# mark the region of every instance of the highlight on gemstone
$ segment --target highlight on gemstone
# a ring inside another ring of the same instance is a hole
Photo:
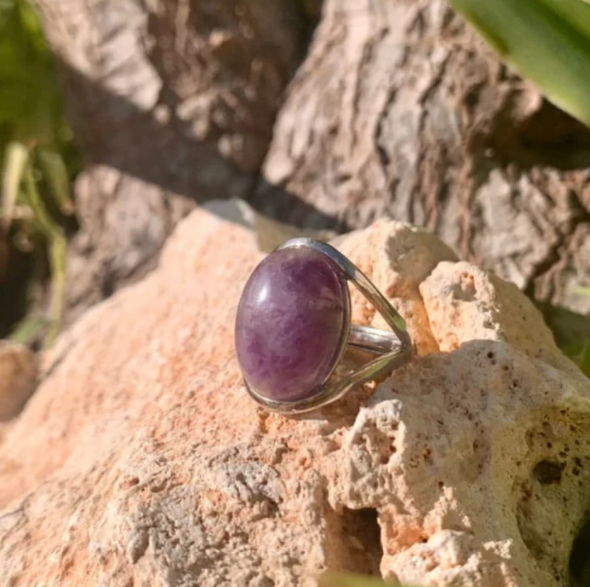
[[[235,331],[236,354],[243,374],[249,385],[260,395],[271,400],[286,401],[297,401],[313,397],[334,369],[348,332],[348,289],[344,279],[334,262],[317,251],[309,248],[287,248],[274,251],[257,266],[245,286],[238,306]]]

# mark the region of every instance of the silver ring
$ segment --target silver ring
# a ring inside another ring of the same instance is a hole
[[[269,410],[286,414],[304,413],[336,401],[353,388],[387,374],[405,364],[412,357],[413,347],[404,320],[368,278],[346,257],[332,246],[310,238],[296,238],[286,242],[271,253],[257,266],[244,288],[236,316],[235,338],[236,352],[247,390],[255,401]],[[391,328],[391,332],[351,323],[350,293],[346,284],[350,280],[383,317]],[[330,381],[347,348],[365,350],[377,357],[334,382]],[[317,292],[315,299],[310,299],[309,292]],[[307,326],[309,331],[298,332]]]

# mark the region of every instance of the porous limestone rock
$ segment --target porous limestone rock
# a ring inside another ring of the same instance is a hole
[[[569,552],[590,503],[590,383],[560,354],[536,311],[516,289],[454,258],[453,253],[429,234],[385,220],[338,241],[407,319],[419,356],[376,387],[353,391],[340,402],[308,415],[289,418],[264,412],[244,392],[233,349],[234,312],[245,280],[261,257],[251,232],[198,210],[179,226],[155,273],[90,311],[61,337],[43,363],[44,381],[0,445],[0,562],[3,585],[233,587],[312,586],[316,574],[326,569],[382,574],[412,585],[529,586],[567,586]],[[353,319],[381,324],[361,298],[353,292]]]

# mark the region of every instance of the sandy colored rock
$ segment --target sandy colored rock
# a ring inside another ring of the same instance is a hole
[[[312,586],[314,574],[326,569],[376,573],[423,585],[523,586],[568,584],[568,556],[590,501],[590,384],[558,351],[538,314],[518,291],[468,265],[455,262],[452,252],[431,236],[397,223],[381,222],[338,243],[360,265],[407,318],[420,355],[376,388],[351,392],[342,402],[304,417],[288,418],[263,412],[245,394],[233,352],[233,322],[241,288],[261,256],[250,231],[197,210],[179,226],[154,274],[91,310],[62,336],[44,364],[44,381],[0,446],[0,555],[3,585],[85,585],[125,587],[129,585],[283,587]],[[379,322],[355,295],[354,319]]]
[[[370,230],[357,231],[341,238],[339,246],[346,255],[353,259],[359,268],[368,275],[374,283],[404,317],[419,355],[440,350],[429,328],[428,318],[419,289],[420,284],[442,260],[457,261],[455,253],[431,233],[391,221],[381,220],[376,222]],[[352,306],[357,321],[379,328],[386,328],[386,322],[367,300],[356,289],[352,288]]]

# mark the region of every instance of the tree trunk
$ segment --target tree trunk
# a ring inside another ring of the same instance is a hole
[[[37,0],[50,43],[59,60],[70,121],[88,165],[77,185],[77,206],[82,228],[70,247],[68,279],[68,319],[150,269],[174,224],[197,202],[219,197],[247,197],[252,189],[271,138],[273,122],[281,94],[301,58],[302,25],[291,0]]]
[[[571,292],[571,285],[590,280],[590,131],[542,99],[537,89],[507,70],[477,36],[442,0],[325,0],[323,19],[309,54],[292,85],[275,127],[274,139],[264,166],[264,179],[251,199],[255,206],[284,221],[305,225],[325,226],[328,218],[335,226],[362,227],[383,214],[432,229],[465,258],[474,261],[512,281],[538,299],[581,311],[590,311],[590,301]],[[299,197],[305,204],[293,206]]]

